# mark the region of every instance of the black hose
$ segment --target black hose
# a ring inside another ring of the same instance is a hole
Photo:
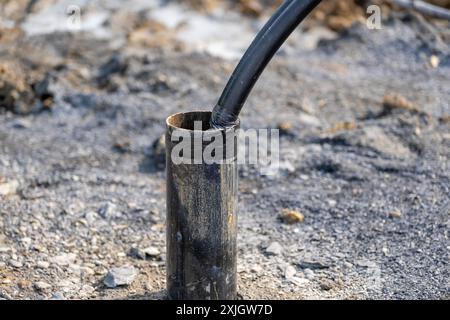
[[[257,35],[234,71],[225,88],[216,106],[214,107],[211,119],[211,127],[219,129],[233,126],[237,122],[239,114],[250,92],[261,74],[274,55],[288,37],[304,19],[322,0],[287,0],[279,7],[275,13]]]

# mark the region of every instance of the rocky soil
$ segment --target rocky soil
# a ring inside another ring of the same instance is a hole
[[[26,17],[3,16],[0,25],[0,299],[163,299],[165,295],[165,182],[162,137],[165,117],[176,112],[212,108],[247,42],[264,20],[230,14],[213,13],[206,20],[195,11],[177,9],[179,5],[140,7],[141,1],[135,0],[126,9],[121,1],[89,1],[82,30],[74,31],[56,24],[53,29],[39,29],[41,16],[61,14],[67,3],[52,1],[36,6]],[[269,66],[248,101],[241,118],[243,128],[279,128],[281,132],[281,167],[275,176],[262,176],[258,168],[247,166],[240,167],[239,228],[239,296],[246,299],[450,299],[449,283],[450,147],[450,36],[447,22],[432,23],[415,14],[394,12],[384,17],[382,30],[371,30],[357,23],[339,33],[320,26],[295,33]],[[189,32],[205,25],[218,27],[220,37],[213,33],[194,39]],[[178,24],[164,23],[165,17],[178,18]],[[238,36],[231,42],[226,31]],[[241,30],[234,31],[237,22]]]

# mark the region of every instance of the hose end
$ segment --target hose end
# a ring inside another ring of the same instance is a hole
[[[229,113],[224,112],[222,107],[221,106],[217,104],[213,109],[212,114],[210,121],[210,128],[213,129],[218,129],[218,130],[230,128],[236,125],[238,121],[238,117],[234,115],[230,115]]]

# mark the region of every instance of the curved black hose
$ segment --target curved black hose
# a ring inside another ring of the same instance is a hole
[[[261,74],[274,55],[288,37],[304,19],[322,0],[287,0],[281,5],[259,33],[257,35],[234,71],[221,96],[216,106],[214,107],[211,120],[211,127],[219,129],[229,127],[235,124],[238,118],[240,112],[250,92]]]

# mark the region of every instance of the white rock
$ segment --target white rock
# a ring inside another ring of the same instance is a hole
[[[305,278],[293,277],[292,277],[288,279],[290,282],[298,286],[303,286],[309,283],[309,280]]]
[[[6,246],[1,246],[0,244],[0,253],[5,253],[11,250],[11,248]]]
[[[143,254],[144,252],[146,256],[147,255],[151,257],[156,257],[160,255],[160,252],[158,248],[154,247],[150,247],[143,249]]]
[[[21,268],[23,265],[23,263],[19,261],[11,259],[10,261],[9,259],[9,263],[12,267],[17,268]]]
[[[96,220],[98,216],[98,214],[97,213],[92,211],[87,211],[89,212],[85,213],[85,217],[86,221],[90,224],[93,224]]]
[[[288,279],[289,279],[295,276],[297,272],[297,270],[292,266],[290,265],[286,267],[285,272],[285,278]]]
[[[137,275],[137,273],[136,269],[132,266],[125,266],[123,267],[113,268],[109,271],[104,280],[104,284],[108,287],[111,288],[115,288],[119,286],[123,286],[130,285],[134,280]]]
[[[76,257],[77,256],[73,253],[65,253],[51,258],[51,262],[61,266],[66,266],[71,264],[75,261]]]
[[[51,285],[47,283],[42,281],[37,281],[39,282],[34,283],[34,287],[39,290],[46,290],[51,288]]]
[[[3,181],[1,177],[0,178],[0,196],[5,196],[9,195],[14,194],[16,193],[19,187],[19,183],[17,180]]]
[[[64,294],[61,292],[55,292],[50,299],[53,300],[65,300]]]
[[[266,253],[270,255],[280,255],[282,253],[283,249],[283,247],[277,242],[272,242],[266,249]]]
[[[304,274],[307,279],[312,280],[315,276],[315,274],[313,270],[307,268],[307,269],[304,270]]]
[[[250,271],[257,274],[261,273],[263,270],[263,269],[259,264],[255,264],[250,267]]]
[[[50,265],[49,262],[45,261],[38,261],[36,265],[38,268],[45,269],[49,268]]]
[[[121,215],[120,212],[118,212],[116,204],[109,202],[108,202],[104,204],[99,208],[98,213],[100,216],[106,219],[111,218],[117,217]]]

